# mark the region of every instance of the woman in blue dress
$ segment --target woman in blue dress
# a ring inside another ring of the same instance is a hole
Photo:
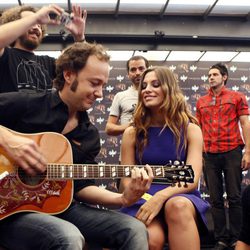
[[[139,89],[139,95],[138,104],[134,116],[134,125],[127,128],[124,133],[122,138],[121,161],[123,165],[147,164],[152,165],[164,165],[172,161],[178,160],[192,166],[194,173],[194,183],[188,183],[188,187],[175,185],[175,186],[162,183],[156,183],[152,184],[149,190],[135,205],[122,209],[123,212],[131,215],[144,222],[148,229],[149,235],[149,250],[162,250],[165,243],[167,240],[171,250],[200,250],[200,243],[199,232],[206,228],[205,213],[209,206],[206,202],[201,199],[200,194],[197,189],[202,170],[202,152],[203,142],[201,130],[195,118],[191,113],[174,75],[167,67],[155,67],[147,70],[143,73]],[[121,189],[130,182],[130,178],[124,178],[121,182]]]

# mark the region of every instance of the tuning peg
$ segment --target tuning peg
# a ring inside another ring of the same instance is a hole
[[[188,186],[186,182],[185,181],[184,187],[187,188]]]
[[[176,160],[175,160],[173,164],[176,166],[179,166],[180,165],[180,161]]]
[[[181,187],[182,186],[179,180],[178,185],[178,187]]]
[[[177,175],[173,175],[172,178],[175,182],[178,178],[178,176]]]

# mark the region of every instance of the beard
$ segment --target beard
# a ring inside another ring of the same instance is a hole
[[[141,76],[137,77],[139,76],[136,77],[130,80],[132,81],[132,82],[135,86],[139,86],[141,80]]]
[[[21,45],[25,48],[29,50],[35,50],[40,44],[42,39],[36,40],[31,40],[27,38],[27,35],[24,35],[20,37],[19,40]]]

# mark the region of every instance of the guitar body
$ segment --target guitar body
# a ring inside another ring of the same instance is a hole
[[[25,175],[25,174],[6,153],[1,147],[0,150],[0,220],[6,217],[19,212],[38,212],[50,214],[55,214],[60,213],[67,209],[71,203],[73,196],[73,185],[72,180],[48,180],[46,177],[46,173],[32,177]],[[56,163],[71,164],[73,163],[71,146],[68,140],[63,135],[51,132],[32,134],[23,134],[12,131],[11,132],[34,140],[40,147],[48,163]]]

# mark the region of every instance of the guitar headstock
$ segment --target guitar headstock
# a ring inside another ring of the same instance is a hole
[[[169,163],[164,166],[163,165],[164,173],[164,182],[171,183],[174,185],[178,182],[178,186],[182,186],[182,182],[184,183],[183,187],[187,187],[187,183],[193,183],[194,181],[194,172],[191,165],[187,165],[183,162],[177,161],[173,161],[175,162],[170,161]]]

